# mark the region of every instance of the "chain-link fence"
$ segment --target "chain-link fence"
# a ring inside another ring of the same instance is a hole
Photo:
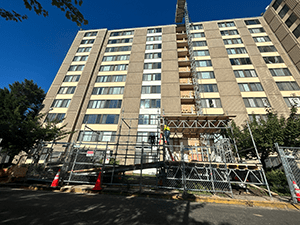
[[[181,145],[179,146],[175,146],[176,148],[180,148],[180,152],[175,153],[181,160],[177,162],[166,162],[165,167],[166,179],[165,177],[164,187],[167,188],[184,190],[214,192],[232,193],[231,185],[229,179],[227,166],[227,162],[224,149],[219,146],[217,147],[190,146],[188,147]]]
[[[298,147],[284,147],[280,146],[276,143],[275,142],[275,147],[279,154],[287,179],[291,194],[294,203],[298,203],[297,199],[300,199],[299,184],[300,186],[300,148]]]

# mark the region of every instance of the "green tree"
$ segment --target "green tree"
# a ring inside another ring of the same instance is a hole
[[[17,82],[9,85],[9,89],[5,88],[0,90],[0,137],[3,138],[1,145],[4,151],[10,155],[12,160],[13,156],[22,151],[28,152],[31,148],[41,140],[50,141],[55,138],[59,139],[70,133],[63,130],[65,126],[59,127],[56,126],[59,121],[48,121],[45,123],[41,123],[41,119],[45,116],[39,113],[43,106],[42,102],[43,102],[45,95],[44,91],[33,82],[25,79],[23,83]]]
[[[297,109],[296,107],[292,107],[288,118],[280,117],[279,118],[278,114],[271,109],[266,109],[267,112],[266,117],[267,115],[266,121],[262,119],[256,122],[255,115],[253,115],[253,120],[249,123],[258,152],[260,155],[261,159],[264,169],[266,169],[265,160],[269,157],[270,153],[274,151],[274,143],[278,143],[279,145],[292,147],[299,146],[300,142],[300,121],[298,116],[296,115]],[[237,127],[234,122],[232,123],[234,136],[237,142],[237,146],[239,150],[253,148],[253,145],[250,135],[249,131],[246,124],[241,127]],[[240,156],[256,156],[254,149],[250,151],[242,152]]]
[[[88,22],[77,8],[75,7],[76,5],[81,6],[83,2],[83,0],[74,0],[74,4],[72,0],[51,0],[51,5],[55,6],[65,13],[66,17],[74,22],[76,22],[79,27],[83,24],[87,26]],[[24,4],[24,5],[28,10],[32,10],[38,15],[43,15],[44,17],[48,16],[48,11],[43,8],[43,7],[38,0],[23,0]],[[28,18],[28,16],[26,15],[22,15],[14,11],[15,10],[10,11],[0,8],[0,16],[8,20],[16,21],[16,22],[24,20]]]

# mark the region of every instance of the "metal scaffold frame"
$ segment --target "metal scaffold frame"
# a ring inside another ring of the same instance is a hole
[[[230,116],[163,116],[157,115],[155,121],[151,121],[152,127],[156,127],[156,133],[149,135],[135,134],[139,129],[141,118],[122,118],[118,131],[112,141],[92,143],[82,141],[70,143],[45,143],[38,148],[38,152],[45,154],[42,164],[37,165],[39,160],[34,161],[28,174],[28,179],[42,179],[51,180],[55,175],[58,169],[61,168],[61,180],[65,183],[94,184],[100,171],[102,171],[101,182],[103,186],[116,186],[128,188],[138,188],[141,192],[143,188],[166,189],[174,189],[186,191],[205,191],[213,193],[223,192],[232,195],[232,184],[246,185],[251,184],[263,185],[267,184],[261,165],[240,163],[237,153],[233,149],[232,141],[222,136],[221,130],[230,130]],[[162,131],[165,124],[169,126],[172,136],[170,145],[166,145]],[[199,138],[199,145],[188,145],[185,138],[195,138]],[[61,149],[59,156],[53,160],[52,153],[58,154],[57,148]],[[178,136],[181,141],[177,144],[172,143]],[[97,132],[86,126],[87,129]]]

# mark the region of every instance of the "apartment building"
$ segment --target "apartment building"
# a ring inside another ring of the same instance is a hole
[[[61,124],[66,126],[66,130],[77,131],[67,137],[65,141],[104,142],[114,142],[122,118],[140,118],[134,122],[132,134],[137,134],[137,142],[145,140],[149,132],[157,132],[157,115],[176,116],[186,116],[199,115],[208,116],[228,115],[235,116],[235,121],[239,126],[255,114],[257,119],[265,117],[267,107],[273,107],[280,115],[287,116],[292,104],[300,105],[300,73],[300,48],[299,44],[300,28],[300,2],[293,0],[274,0],[263,16],[257,17],[192,23],[188,28],[183,24],[178,24],[115,30],[100,29],[92,30],[79,30],[48,92],[44,102],[47,119],[64,119]]]

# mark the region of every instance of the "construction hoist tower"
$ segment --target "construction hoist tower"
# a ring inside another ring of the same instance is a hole
[[[192,81],[194,91],[195,105],[196,115],[203,115],[203,111],[202,110],[200,90],[198,81],[199,77],[197,75],[196,67],[196,62],[194,56],[193,46],[191,30],[191,24],[189,18],[189,14],[187,4],[188,3],[184,0],[178,0],[177,3],[176,13],[175,20],[176,23],[181,23],[184,17],[185,21],[185,25],[188,44],[188,48],[190,64],[191,69]]]

